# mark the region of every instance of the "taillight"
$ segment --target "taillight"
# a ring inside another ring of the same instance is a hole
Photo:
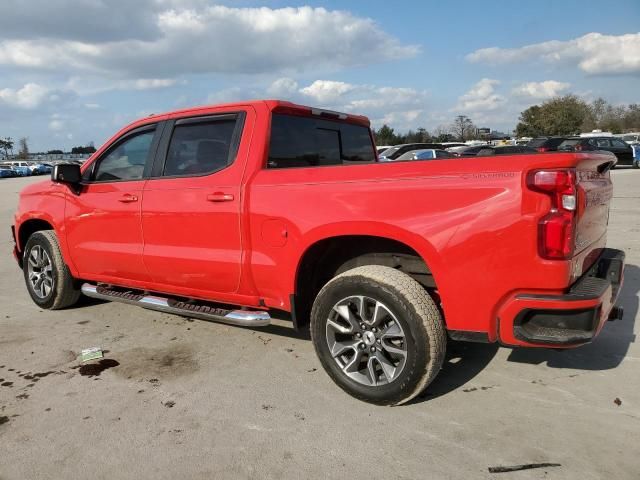
[[[547,147],[538,147],[537,150],[539,152],[545,152],[549,150]]]
[[[556,170],[542,170],[530,172],[527,181],[528,186],[533,190],[547,194],[551,201],[551,208],[548,214],[539,221],[539,253],[542,258],[557,260],[565,260],[571,258],[574,249],[575,221],[577,201],[576,174],[574,169],[560,169]]]

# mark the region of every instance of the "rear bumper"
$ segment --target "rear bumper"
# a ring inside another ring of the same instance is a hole
[[[521,346],[565,347],[578,346],[589,342],[595,338],[610,317],[620,318],[622,310],[615,306],[623,281],[625,253],[614,249],[605,249],[591,268],[563,295],[546,295],[519,293],[508,298],[499,310],[499,337],[501,342],[508,345]]]

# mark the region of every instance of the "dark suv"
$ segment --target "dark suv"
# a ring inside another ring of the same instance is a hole
[[[555,136],[551,137],[540,137],[534,138],[527,143],[527,146],[534,148],[539,152],[556,151],[558,147],[563,141],[568,138],[565,136]]]
[[[563,141],[558,147],[558,151],[588,151],[601,150],[611,152],[617,157],[618,165],[634,165],[634,156],[632,147],[628,144],[620,139],[615,137],[571,137]]]

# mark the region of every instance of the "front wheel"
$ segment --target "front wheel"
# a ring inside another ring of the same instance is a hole
[[[71,306],[77,302],[81,294],[62,257],[56,235],[53,231],[47,230],[34,233],[28,240],[25,247],[23,262],[23,270],[27,289],[33,301],[42,308],[55,310]]]
[[[446,347],[446,334],[441,316],[432,298],[420,284],[409,276],[393,268],[371,265],[352,269],[334,278],[323,287],[314,303],[311,316],[311,334],[315,349],[324,368],[333,380],[350,395],[367,402],[382,405],[398,405],[409,401],[419,394],[435,377],[443,364]]]

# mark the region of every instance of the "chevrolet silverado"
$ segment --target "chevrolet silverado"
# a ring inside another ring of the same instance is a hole
[[[608,319],[622,317],[622,309],[615,306],[623,275],[624,253],[605,246],[612,187],[609,172],[616,158],[601,152],[541,153],[464,158],[379,162],[368,118],[269,100],[202,107],[149,116],[128,125],[105,143],[84,165],[55,165],[51,179],[23,189],[12,229],[16,256],[32,299],[40,308],[59,309],[75,305],[81,294],[191,317],[256,328],[270,324],[272,314],[290,313],[294,329],[308,330],[323,368],[340,387],[357,398],[377,404],[396,405],[412,400],[435,378],[443,363],[448,339],[499,343],[516,347],[572,348],[592,341]]]

